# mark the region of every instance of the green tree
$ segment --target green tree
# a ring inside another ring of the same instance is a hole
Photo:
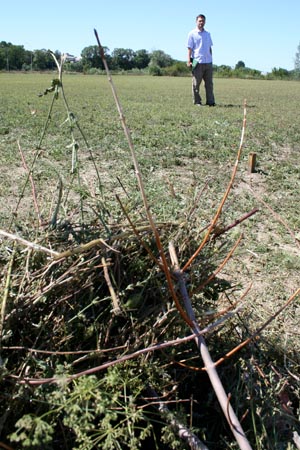
[[[150,61],[150,56],[146,49],[140,49],[142,50],[138,50],[135,52],[134,61],[134,67],[139,69],[143,69],[147,67]]]
[[[33,68],[33,66],[34,52],[29,50],[25,50],[25,57],[24,62],[22,68],[22,69],[27,70],[32,70]]]
[[[220,77],[232,77],[233,73],[232,68],[230,66],[226,65],[221,65],[217,67],[217,72]]]
[[[172,66],[169,66],[163,69],[163,75],[172,76],[185,76],[189,74],[190,74],[190,68],[188,67],[187,66],[185,62],[183,62],[177,61],[179,62],[175,62]]]
[[[52,70],[56,69],[55,61],[53,59],[49,51],[45,49],[40,49],[42,50],[34,50],[33,55],[33,68],[36,70]],[[55,55],[59,60],[60,58],[60,52],[56,51]]]
[[[238,69],[245,68],[245,63],[242,61],[238,61],[235,67],[235,69]]]
[[[8,43],[3,40],[0,44],[0,68],[8,70],[21,70],[24,63],[25,59],[26,52],[23,46],[19,45],[13,45],[12,43]]]
[[[80,61],[72,62],[66,62],[64,66],[67,71],[72,72],[82,72],[83,70],[83,64],[81,59]]]
[[[4,53],[3,49],[0,48],[0,70],[4,70],[5,68],[6,62],[5,55],[5,51]]]
[[[150,64],[153,66],[157,66],[161,68],[167,67],[172,65],[175,62],[170,55],[166,54],[164,51],[160,50],[154,50],[150,55]]]
[[[162,71],[161,67],[157,66],[159,65],[153,64],[150,62],[149,67],[149,74],[153,76],[160,76],[162,75]]]
[[[283,68],[273,68],[272,71],[272,76],[275,78],[280,79],[284,79],[289,78],[290,75],[288,70],[287,70]]]
[[[101,58],[98,46],[97,45],[93,45],[93,46],[86,47],[82,50],[81,54],[82,60],[82,66],[85,68],[95,68],[99,69],[104,70],[104,65]],[[111,58],[109,54],[109,48],[104,46],[103,48],[104,54],[108,64],[109,66],[111,63]]]
[[[9,61],[10,66],[10,70],[21,70],[25,60],[26,56],[26,51],[23,46],[19,45],[13,45],[10,49],[10,63]]]
[[[4,41],[0,42],[0,70],[5,70],[7,67],[7,59],[8,53],[7,48],[8,44]]]
[[[116,48],[112,53],[112,57],[113,67],[123,70],[129,70],[133,68],[134,67],[135,53],[133,50],[129,49],[120,48]]]

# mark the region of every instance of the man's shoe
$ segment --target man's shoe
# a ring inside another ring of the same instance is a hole
[[[212,107],[216,106],[216,104],[214,103],[208,104],[210,103],[206,103],[206,105]]]
[[[196,103],[193,105],[200,107],[198,106],[202,107],[203,106],[202,103]]]

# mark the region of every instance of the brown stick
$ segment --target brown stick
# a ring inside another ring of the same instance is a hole
[[[118,297],[116,294],[111,282],[108,271],[108,265],[104,257],[103,256],[101,260],[103,267],[104,275],[110,294],[112,299],[113,305],[113,312],[117,315],[123,314],[120,306]]]
[[[149,346],[130,354],[125,355],[112,361],[107,362],[99,366],[79,372],[66,378],[66,382],[70,382],[75,379],[79,378],[83,376],[99,372],[113,366],[138,357],[143,354],[150,353],[155,351],[162,350],[165,348],[176,346],[195,339],[196,334],[194,334],[181,338]],[[21,384],[38,385],[60,383],[61,379],[56,377],[48,378],[21,378],[20,376],[10,375],[10,378],[17,380],[17,382]],[[209,333],[214,329],[222,324],[222,320],[218,320],[218,321],[202,329],[201,334]],[[110,349],[105,349],[100,351],[106,352],[117,350],[124,347],[123,346]],[[38,351],[41,353],[47,353],[49,352],[34,349],[28,349],[28,351]],[[58,354],[70,354],[64,352],[53,352]],[[80,352],[69,352],[72,354],[80,354]],[[93,350],[84,352],[84,353],[95,352]],[[27,349],[22,347],[15,349]]]
[[[173,284],[165,253],[163,249],[159,234],[152,215],[150,209],[147,199],[141,174],[139,167],[138,161],[136,157],[134,147],[129,129],[127,126],[124,114],[109,70],[102,45],[101,45],[97,31],[94,29],[95,36],[97,41],[101,57],[111,86],[112,92],[117,108],[121,122],[130,150],[141,195],[144,205],[145,212],[155,238],[157,248],[162,262],[162,266],[167,280],[169,290],[171,295],[180,314],[185,322],[190,325],[189,319],[181,305],[177,297]]]
[[[253,210],[248,213],[247,213],[238,219],[237,219],[231,224],[214,233],[214,238],[219,236],[223,234],[241,223],[259,211],[259,209],[258,208],[254,208]]]
[[[11,278],[13,265],[15,258],[15,244],[14,244],[12,253],[9,261],[4,290],[3,298],[1,303],[0,318],[0,351],[2,347],[2,337],[4,326],[5,318],[5,314],[8,296],[9,294],[11,282]]]
[[[255,172],[256,160],[256,153],[253,152],[249,154],[248,165],[248,169],[250,174],[254,173]]]
[[[157,265],[159,267],[162,269],[160,262],[155,256],[148,245],[147,245],[141,237],[140,233],[137,228],[132,221],[129,216],[121,201],[120,196],[116,195],[117,200],[119,203],[123,213],[127,219],[134,233],[138,239],[140,243],[144,248],[147,252],[150,257]]]
[[[158,344],[147,347],[130,354],[125,355],[119,358],[105,363],[99,366],[94,367],[77,373],[65,378],[65,382],[70,382],[82,376],[89,375],[99,372],[113,366],[138,357],[146,353],[149,353],[166,348],[176,346],[194,339],[196,335],[194,333],[184,338],[178,338],[173,340]],[[35,385],[35,386],[47,384],[58,384],[61,382],[61,378],[54,377],[48,378],[29,378],[25,377],[21,378],[15,375],[11,375],[8,377],[16,380],[19,384],[30,385]],[[211,327],[210,326],[201,331],[204,333],[209,331]]]

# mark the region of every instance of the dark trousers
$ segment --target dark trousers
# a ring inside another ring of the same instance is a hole
[[[204,64],[199,64],[192,70],[193,78],[192,86],[193,92],[193,96],[194,104],[201,104],[200,87],[202,80],[204,81],[206,94],[206,104],[213,105],[215,102],[213,90],[213,72],[212,63]]]

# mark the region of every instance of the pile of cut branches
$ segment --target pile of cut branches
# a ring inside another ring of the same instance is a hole
[[[103,203],[89,223],[77,222],[68,217],[60,221],[62,189],[50,220],[46,224],[42,220],[37,201],[35,205],[39,228],[17,230],[13,220],[9,231],[0,230],[1,246],[2,285],[0,326],[1,380],[0,432],[3,437],[0,447],[8,448],[16,442],[17,448],[86,449],[190,448],[195,449],[232,448],[251,449],[250,441],[258,446],[259,438],[277,422],[264,423],[261,430],[253,429],[253,410],[246,395],[253,395],[257,386],[249,387],[258,356],[257,339],[263,329],[299,295],[299,288],[269,320],[251,331],[246,322],[247,288],[243,291],[222,278],[221,272],[241,241],[242,235],[233,243],[227,233],[256,213],[256,209],[228,224],[220,226],[220,219],[235,178],[242,149],[246,124],[246,105],[239,149],[228,186],[218,208],[208,224],[200,226],[199,197],[179,221],[157,224],[152,216],[130,134],[96,32],[96,37],[132,156],[142,203],[139,212],[118,197],[122,218],[111,213],[106,221]],[[62,79],[62,64],[56,60],[59,75],[51,90],[56,100],[60,94],[65,104],[72,138],[72,173],[77,173],[77,158],[78,144],[74,134],[76,127],[82,132],[70,111],[64,93]],[[290,431],[296,430],[294,412],[287,399],[283,405],[290,411],[285,419]],[[31,182],[33,197],[36,201],[33,177],[34,165],[28,171],[27,183]],[[274,395],[267,390],[268,381],[265,374],[266,386],[260,386],[260,395]],[[215,363],[209,353],[219,354]],[[247,333],[247,339],[237,338]],[[268,396],[262,408],[267,408]]]

